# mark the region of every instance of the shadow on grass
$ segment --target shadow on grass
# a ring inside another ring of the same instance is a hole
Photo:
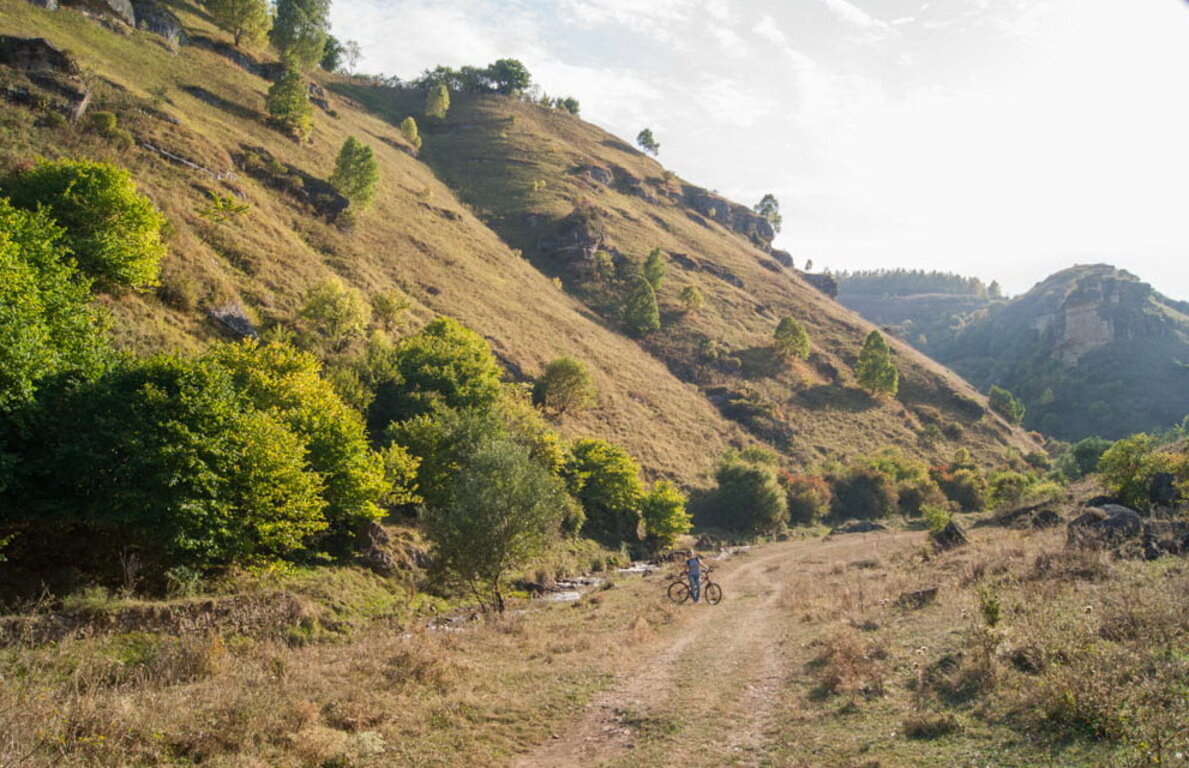
[[[813,409],[825,409],[840,410],[855,413],[864,412],[877,407],[877,401],[866,391],[856,387],[849,387],[832,384],[827,384],[810,388],[799,393],[796,398],[806,407]]]

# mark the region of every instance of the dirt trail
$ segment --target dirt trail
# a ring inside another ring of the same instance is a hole
[[[723,563],[714,576],[723,586],[726,596],[721,606],[689,605],[679,608],[695,614],[673,633],[664,637],[630,669],[624,669],[614,687],[597,697],[574,723],[559,727],[553,740],[515,762],[516,768],[556,768],[580,766],[679,765],[763,765],[787,678],[809,659],[807,645],[821,628],[792,620],[797,607],[827,589],[824,576],[840,562],[845,563],[905,545],[906,534],[880,534],[769,545]]]

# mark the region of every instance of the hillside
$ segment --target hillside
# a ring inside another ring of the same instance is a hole
[[[950,341],[929,345],[929,352],[981,388],[996,384],[1012,391],[1028,406],[1025,424],[1063,439],[1078,439],[1092,434],[1114,439],[1139,431],[1162,431],[1182,421],[1189,410],[1189,306],[1166,298],[1135,276],[1105,264],[1073,267],[1053,275],[1011,302],[971,316]]]
[[[71,54],[80,72],[63,75],[0,65],[6,103],[0,104],[4,163],[12,168],[32,157],[87,156],[125,165],[171,222],[172,232],[160,290],[103,295],[119,345],[134,352],[197,348],[235,328],[291,328],[306,290],[335,275],[369,295],[396,288],[410,301],[395,330],[408,333],[439,313],[454,316],[485,335],[515,380],[531,380],[556,355],[570,354],[590,364],[600,391],[598,408],[562,419],[561,428],[571,436],[592,434],[622,443],[653,474],[700,487],[721,452],[762,439],[804,464],[854,456],[893,443],[924,459],[948,455],[961,444],[990,464],[1009,446],[1027,453],[1035,444],[992,414],[973,388],[902,343],[892,343],[903,382],[898,400],[874,400],[855,385],[851,368],[870,325],[814,289],[767,250],[766,224],[745,209],[673,177],[654,161],[574,116],[508,97],[459,95],[443,124],[428,123],[420,159],[394,125],[409,114],[421,115],[422,93],[331,75],[318,75],[329,96],[316,116],[312,143],[300,146],[267,125],[263,111],[269,59],[235,52],[199,9],[186,3],[163,3],[184,30],[185,45],[111,21],[103,25],[72,10],[49,11],[17,0],[0,0],[0,34],[22,39],[41,38]],[[641,258],[656,246],[671,254],[661,305],[666,328],[637,343],[622,332],[605,293],[588,279],[582,259],[601,250],[623,261]],[[334,222],[342,200],[325,184],[339,146],[352,134],[372,145],[381,164],[380,191],[375,205],[349,226]],[[135,140],[132,146],[42,119],[48,104],[88,91],[90,110],[112,111]],[[775,324],[787,314],[805,323],[815,351],[806,363],[775,367],[767,351]],[[202,214],[215,191],[250,205],[247,213],[218,224]],[[675,294],[689,283],[698,285],[708,300],[704,311],[683,316]],[[927,425],[952,426],[940,444],[923,439]]]

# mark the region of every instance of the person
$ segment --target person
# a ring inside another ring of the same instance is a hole
[[[691,597],[695,603],[699,602],[700,596],[701,577],[702,573],[707,567],[695,550],[691,550],[685,565],[691,588]]]

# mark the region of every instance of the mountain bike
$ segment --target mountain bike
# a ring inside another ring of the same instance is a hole
[[[667,592],[669,599],[678,604],[685,603],[692,595],[692,586],[686,573],[669,584]],[[701,584],[701,598],[711,605],[716,605],[720,603],[723,597],[723,591],[719,585],[711,580],[709,569],[703,573]]]

